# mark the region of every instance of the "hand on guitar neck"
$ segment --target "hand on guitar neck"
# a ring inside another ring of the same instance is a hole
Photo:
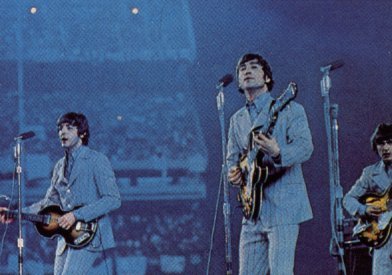
[[[60,217],[59,217],[57,221],[59,226],[64,229],[69,230],[76,221],[76,219],[73,213],[71,212],[69,212],[64,215]],[[0,207],[0,222],[6,224],[10,223],[14,221],[14,218],[6,214],[9,209],[4,207]]]
[[[280,148],[275,138],[273,137],[268,137],[265,135],[259,132],[260,133],[252,133],[253,135],[253,140],[255,143],[263,153],[268,155],[272,157],[273,158],[277,158],[280,154]]]

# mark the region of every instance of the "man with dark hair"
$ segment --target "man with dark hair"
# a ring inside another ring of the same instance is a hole
[[[272,134],[252,131],[262,125],[267,124],[270,108],[274,101],[269,92],[273,89],[274,82],[271,69],[268,63],[261,55],[249,53],[241,57],[236,68],[239,91],[245,95],[246,104],[231,117],[230,124],[227,149],[228,179],[234,186],[245,186],[251,179],[247,176],[247,172],[241,167],[243,156],[247,154],[250,143],[254,144],[259,152],[263,153],[263,165],[268,166],[271,175],[263,185],[261,192],[260,212],[257,217],[243,218],[239,247],[240,263],[240,275],[249,274],[293,274],[296,244],[299,233],[299,224],[312,218],[312,212],[302,172],[301,164],[310,158],[313,148],[311,135],[304,109],[300,104],[292,101],[279,112]]]
[[[349,192],[345,196],[343,201],[345,209],[353,216],[359,218],[371,218],[377,220],[386,210],[391,212],[391,209],[383,209],[382,205],[370,204],[363,203],[362,198],[370,194],[375,194],[380,196],[384,193],[387,197],[392,185],[392,124],[381,123],[376,128],[371,138],[371,147],[381,159],[378,162],[363,169],[362,175],[351,188]],[[392,274],[392,237],[380,248],[374,249],[373,254],[372,274],[376,275],[383,274]]]
[[[80,221],[92,227],[91,222],[96,222],[94,226],[95,232],[92,239],[83,247],[74,246],[79,241],[83,242],[86,235],[81,235],[79,240],[71,245],[62,236],[58,240],[54,268],[54,274],[89,274],[96,259],[105,257],[105,250],[114,247],[115,244],[110,220],[108,216],[109,212],[119,207],[121,203],[119,192],[111,165],[106,156],[87,147],[89,139],[89,127],[87,119],[83,114],[70,112],[63,115],[57,120],[57,130],[61,145],[65,152],[65,156],[58,161],[54,168],[51,183],[44,198],[40,201],[24,209],[26,213],[37,213],[48,206],[58,205],[64,213],[57,220],[59,228],[69,232],[77,227]],[[0,222],[10,222],[11,220],[4,215],[0,215]],[[106,264],[105,274],[111,274],[111,267]]]

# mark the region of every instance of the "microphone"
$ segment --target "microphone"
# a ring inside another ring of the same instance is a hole
[[[35,136],[35,133],[32,131],[28,131],[30,132],[27,132],[20,134],[16,137],[15,136],[14,140],[25,140],[31,138]]]
[[[233,80],[233,76],[231,74],[227,74],[220,79],[219,80],[217,85],[216,88],[219,89],[222,87],[225,87],[230,84]]]
[[[331,71],[339,68],[343,66],[344,64],[345,63],[341,60],[337,60],[332,62],[331,63],[321,67],[320,70],[322,72]]]

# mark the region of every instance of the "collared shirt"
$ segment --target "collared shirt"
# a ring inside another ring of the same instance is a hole
[[[307,220],[312,217],[312,213],[310,204],[301,167],[302,163],[309,159],[313,150],[312,139],[304,108],[299,104],[293,101],[280,111],[271,136],[274,137],[279,145],[281,154],[280,162],[275,162],[271,157],[266,155],[263,161],[266,165],[272,169],[271,174],[277,175],[270,178],[268,183],[263,190],[263,197],[262,208],[260,217],[263,217],[263,224],[267,226],[275,226],[285,224],[296,224]],[[230,118],[230,126],[228,131],[227,154],[226,159],[228,168],[239,166],[241,158],[248,148],[249,142],[249,136],[252,130],[260,126],[264,125],[267,121],[271,104],[274,99],[269,92],[261,94],[254,99],[253,104],[255,105],[258,115],[252,124],[250,115],[247,105],[241,108]]]
[[[360,177],[351,188],[348,193],[344,196],[343,203],[346,210],[353,216],[361,216],[365,215],[367,205],[360,203],[360,198],[361,198],[368,193],[382,194],[391,186],[392,176],[390,169],[386,169],[385,163],[381,160],[374,164],[364,168]]]
[[[248,110],[250,117],[252,125],[260,113],[263,109],[263,108],[269,108],[268,102],[270,101],[270,97],[269,93],[266,92],[259,95],[252,101],[247,101],[246,104],[246,109]]]
[[[64,177],[68,179],[72,171],[73,165],[75,161],[80,154],[80,152],[83,151],[79,149],[83,146],[78,146],[80,147],[76,148],[69,153],[68,151],[65,151],[65,155],[64,172]]]
[[[389,178],[390,179],[392,180],[392,165],[386,165],[385,168]]]

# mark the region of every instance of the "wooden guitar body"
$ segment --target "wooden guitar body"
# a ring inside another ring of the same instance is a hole
[[[241,203],[241,207],[243,215],[246,219],[252,219],[254,220],[258,218],[262,201],[263,190],[263,186],[267,181],[269,174],[269,170],[267,166],[263,164],[264,155],[253,142],[253,138],[249,138],[248,150],[241,155],[239,165],[243,177],[239,192],[236,199]],[[290,82],[287,88],[281,96],[275,100],[273,104],[270,107],[270,111],[268,115],[268,119],[265,127],[260,126],[253,129],[250,134],[250,137],[261,132],[267,136],[271,135],[280,111],[292,100],[294,99],[297,93],[297,87],[294,82]]]
[[[358,236],[359,240],[364,244],[370,247],[377,248],[375,249],[382,247],[389,239],[391,234],[392,228],[391,220],[392,218],[392,213],[390,205],[391,203],[390,194],[391,196],[391,189],[389,189],[381,195],[373,194],[368,194],[364,196],[360,199],[360,202],[368,206],[375,206],[380,208],[384,212],[378,217],[372,217],[368,216],[360,218],[357,224],[353,229],[353,236]]]
[[[22,213],[22,219],[30,221],[34,223],[37,230],[39,234],[45,237],[49,238],[53,238],[57,236],[62,236],[67,244],[71,247],[76,248],[81,248],[87,245],[94,238],[98,225],[97,220],[91,221],[92,222],[76,221],[70,229],[66,230],[60,227],[58,223],[58,218],[64,215],[69,212],[62,211],[62,210],[59,206],[55,205],[51,205],[44,208],[37,214]],[[0,213],[4,214],[8,217],[13,218],[17,218],[18,214],[18,211],[1,211]]]

